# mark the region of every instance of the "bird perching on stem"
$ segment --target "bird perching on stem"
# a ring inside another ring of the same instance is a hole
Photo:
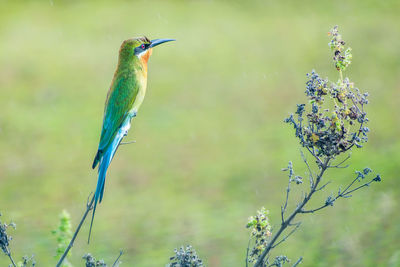
[[[102,201],[104,190],[106,174],[109,165],[114,156],[116,151],[124,136],[126,136],[131,125],[131,119],[137,115],[138,110],[144,99],[146,91],[147,81],[147,65],[149,58],[152,53],[152,48],[163,43],[176,40],[172,39],[160,39],[150,40],[146,37],[139,37],[126,40],[122,43],[119,53],[118,65],[106,98],[103,123],[100,140],[97,153],[92,166],[93,170],[99,163],[98,172],[98,178],[96,190],[94,196],[94,205],[89,233],[88,242],[90,241],[90,236],[97,204]]]

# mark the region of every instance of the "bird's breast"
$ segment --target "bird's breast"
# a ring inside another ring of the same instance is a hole
[[[132,107],[131,112],[132,114],[136,114],[140,107],[143,102],[146,93],[147,83],[147,71],[145,74],[142,70],[142,72],[136,74],[138,88],[138,92],[136,96],[135,100]]]

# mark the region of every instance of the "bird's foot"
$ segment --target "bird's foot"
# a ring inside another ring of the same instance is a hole
[[[137,142],[134,140],[133,141],[123,142],[120,143],[120,145],[125,145],[135,143]]]

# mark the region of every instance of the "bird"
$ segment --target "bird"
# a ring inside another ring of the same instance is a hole
[[[96,189],[94,195],[94,204],[88,239],[89,244],[97,204],[101,202],[103,198],[106,175],[109,166],[122,140],[127,134],[130,128],[132,118],[136,117],[138,111],[145,97],[147,84],[147,64],[153,48],[161,44],[176,40],[174,39],[157,39],[151,40],[144,36],[142,37],[131,38],[122,42],[119,52],[118,63],[106,99],[104,111],[103,121],[98,149],[92,165],[93,170],[98,164],[98,177]]]

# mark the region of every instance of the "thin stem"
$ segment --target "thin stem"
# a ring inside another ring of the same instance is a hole
[[[249,238],[248,247],[247,245],[246,259],[246,267],[248,267],[248,258],[249,250],[250,246],[251,238]]]
[[[292,266],[292,267],[296,267],[299,263],[300,264],[303,259],[301,256]]]
[[[326,187],[327,185],[331,183],[331,181],[330,181],[326,183],[317,189],[316,190],[316,191],[320,191]]]
[[[311,151],[309,147],[306,147],[307,149],[314,158],[315,156],[316,161],[317,159],[318,165],[322,165],[323,163],[321,159],[315,154],[314,148],[313,146],[313,151]]]
[[[6,253],[12,263],[13,266],[16,267],[17,267],[13,259],[9,250],[8,249],[7,253]]]
[[[368,186],[373,182],[374,182],[374,179],[355,188],[349,191],[346,191],[359,179],[357,178],[356,178],[347,186],[345,190],[341,192],[339,191],[337,195],[331,200],[326,202],[325,204],[317,208],[310,210],[302,210],[301,213],[313,213],[329,206],[333,205],[333,204],[337,199],[342,198],[347,198],[352,196],[348,195],[355,191]]]
[[[343,191],[341,194],[337,194],[340,195],[346,192],[358,179],[359,178],[355,178]]]
[[[358,130],[357,137],[359,137],[361,135],[362,129],[363,126],[365,121],[363,120],[360,124],[360,126]],[[349,147],[348,147],[344,150],[346,151],[350,150],[355,144],[355,140],[353,138],[352,143]],[[354,99],[352,99],[354,105],[358,110],[359,112],[359,109],[357,105],[354,101]],[[362,114],[364,114],[363,107],[363,103],[361,106],[362,110]]]
[[[85,211],[81,220],[68,246],[63,254],[59,260],[56,266],[56,267],[60,267],[62,263],[66,257],[69,251],[72,247],[77,236],[80,230],[80,229],[84,222],[89,212],[93,207],[94,199],[94,194],[91,200],[89,204],[89,201],[86,206],[86,211]],[[90,198],[90,195],[89,196]]]
[[[287,238],[288,238],[300,227],[301,223],[301,222],[296,223],[298,224],[294,224],[295,226],[289,234],[282,238],[283,239],[278,242],[273,246],[272,245],[272,249],[276,247],[283,242],[287,240]]]
[[[314,179],[311,168],[309,165],[309,164],[306,158],[305,157],[304,153],[300,150],[301,156],[308,169],[309,173],[310,187],[311,188],[312,188],[314,183]]]
[[[289,178],[288,185],[286,191],[286,198],[285,203],[283,207],[281,207],[281,218],[283,224],[285,220],[284,219],[284,213],[286,212],[289,196],[290,192],[291,178],[290,176]]]
[[[313,186],[310,191],[292,213],[281,225],[279,229],[275,235],[274,235],[269,243],[255,264],[254,267],[261,267],[265,258],[273,247],[275,246],[278,239],[284,231],[291,223],[296,216],[296,215],[300,213],[316,191],[317,188],[321,180],[323,175],[328,168],[329,163],[331,159],[330,157],[327,157],[321,166],[321,170],[319,174],[316,178],[316,180]]]
[[[119,255],[113,264],[112,267],[118,267],[119,265],[119,260],[123,253],[123,251],[121,250]]]
[[[346,158],[339,163],[335,165],[330,165],[329,168],[347,168],[348,166],[349,165],[344,166],[340,166],[347,161],[347,160],[351,158],[350,153]]]
[[[375,181],[373,180],[371,180],[371,181],[355,188],[349,191],[342,195],[342,196],[346,196],[353,192],[362,188],[368,186],[373,182]]]

